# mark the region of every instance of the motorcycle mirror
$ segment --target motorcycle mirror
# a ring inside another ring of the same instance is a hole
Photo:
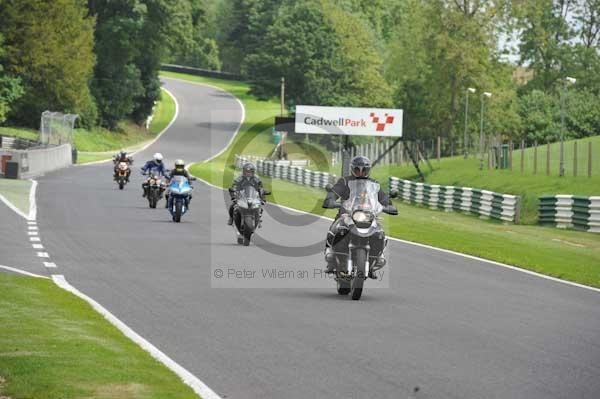
[[[399,194],[398,190],[394,189],[390,191],[390,198],[396,198],[400,195]]]
[[[328,184],[325,186],[325,190],[328,192],[332,192],[333,188],[334,187],[330,184]]]

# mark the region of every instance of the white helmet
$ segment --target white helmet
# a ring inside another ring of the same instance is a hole
[[[161,163],[163,159],[163,155],[160,153],[155,153],[153,156],[154,160],[159,163]]]

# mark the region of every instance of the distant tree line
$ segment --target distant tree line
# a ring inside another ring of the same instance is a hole
[[[0,0],[0,121],[18,125],[35,127],[39,120],[41,112],[47,109],[79,114],[84,125],[91,126],[98,124],[114,129],[120,120],[128,118],[140,123],[146,119],[160,94],[158,71],[162,61],[171,59],[186,63],[201,63],[211,68],[220,68],[215,41],[204,37],[206,15],[201,1],[193,0],[33,0]]]
[[[600,132],[600,0],[245,0],[87,0],[0,0],[0,122],[30,125],[37,123],[41,111],[48,108],[81,114],[84,124],[100,124],[113,129],[124,117],[143,122],[159,95],[158,71],[161,61],[241,74],[251,82],[253,93],[264,99],[279,95],[280,77],[286,78],[286,98],[289,104],[399,107],[405,110],[405,135],[425,139],[440,136],[459,142],[464,128],[467,87],[478,89],[469,99],[471,106],[467,120],[473,141],[479,126],[479,95],[486,90],[494,95],[486,100],[486,131],[511,139],[553,141],[561,134],[560,97],[565,91],[565,76],[577,77],[577,83],[568,89],[566,100],[567,137],[585,137]]]

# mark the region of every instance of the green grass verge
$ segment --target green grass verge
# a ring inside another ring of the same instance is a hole
[[[0,358],[0,376],[6,380],[0,394],[15,398],[66,399],[73,398],[157,398],[197,398],[192,390],[181,382],[178,377],[127,338],[82,300],[56,286],[49,280],[17,276],[0,273]]]
[[[29,195],[32,182],[28,180],[22,180],[8,179],[0,178],[0,194],[4,196],[9,201],[26,215],[29,213]]]
[[[551,160],[551,175],[547,176],[545,171],[547,147],[538,148],[538,174],[533,174],[533,149],[525,149],[524,154],[524,173],[520,172],[521,151],[515,151],[513,155],[513,170],[479,170],[479,160],[471,157],[466,160],[462,157],[443,158],[439,161],[431,161],[434,170],[430,170],[426,164],[421,165],[428,183],[479,188],[503,193],[520,195],[522,199],[522,217],[521,222],[525,224],[533,224],[537,223],[538,198],[543,195],[568,194],[588,196],[593,195],[600,195],[600,136],[578,140],[578,166],[579,172],[577,177],[572,177],[573,153],[573,141],[565,142],[565,163],[567,167],[567,175],[562,178],[558,176],[559,143],[555,143],[550,146]],[[387,169],[374,169],[373,173],[376,178],[387,182],[388,173],[400,178],[417,179],[416,171],[412,165],[392,166]],[[587,178],[587,146],[591,141],[596,157],[591,178]]]
[[[600,288],[600,235],[535,226],[507,225],[498,222],[481,220],[472,216],[455,213],[431,210],[422,207],[400,204],[396,200],[401,216],[394,217],[384,216],[384,224],[390,236],[460,252],[520,267],[556,277]],[[241,153],[257,155],[266,154],[265,149],[272,149],[272,145],[267,145],[269,133],[260,138],[260,132],[251,121],[264,118],[266,110],[262,108],[260,118],[254,114],[255,106],[266,104],[248,97],[246,84],[192,77],[180,74],[168,74],[183,79],[210,83],[226,90],[234,84],[237,92],[233,92],[245,103],[250,100],[252,106],[246,106],[247,120],[233,144],[224,154],[210,162],[194,164],[190,170],[193,174],[219,187],[228,187],[236,172],[231,166],[232,154]],[[263,178],[266,186],[274,193],[268,201],[301,210],[331,217],[335,216],[335,211],[324,211],[320,207],[324,191],[276,179]],[[397,173],[398,168],[381,167],[377,176],[383,183],[391,173]],[[279,111],[273,101],[268,108],[271,114],[269,121]],[[314,169],[326,169],[325,165],[314,165]],[[310,151],[321,151],[313,146],[308,146]],[[266,131],[273,125],[266,124],[262,130]],[[520,184],[515,182],[515,188]],[[406,173],[410,174],[408,167]]]
[[[175,115],[176,106],[174,99],[163,90],[160,99],[157,103],[153,119],[148,130],[130,121],[122,121],[119,125],[119,131],[111,131],[101,127],[96,127],[91,130],[81,129],[75,129],[73,135],[73,141],[78,151],[78,163],[82,163],[110,159],[116,151],[123,149],[134,151],[142,147],[151,140],[166,127]],[[36,130],[7,127],[0,127],[0,135],[20,137],[36,140],[39,135]]]

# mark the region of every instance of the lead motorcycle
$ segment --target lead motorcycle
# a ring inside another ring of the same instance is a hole
[[[235,204],[233,214],[235,227],[237,234],[237,243],[245,246],[249,246],[253,234],[261,225],[262,215],[264,203],[258,191],[253,185],[247,185],[240,191],[234,192],[235,200]],[[270,192],[264,191],[264,195],[270,195]]]
[[[169,187],[167,207],[172,216],[173,221],[178,223],[181,221],[181,217],[187,212],[192,195],[192,188],[187,178],[179,175],[174,177],[170,180]],[[190,180],[195,181],[195,177],[191,177]]]
[[[343,238],[334,245],[333,252],[329,255],[336,265],[336,274],[337,292],[341,295],[351,294],[352,300],[359,300],[362,294],[365,280],[370,277],[375,278],[375,273],[385,265],[384,251],[387,241],[383,228],[377,216],[382,213],[397,215],[399,211],[391,204],[385,207],[378,200],[380,185],[373,181],[366,179],[358,179],[349,182],[350,193],[349,198],[342,203],[326,200],[323,205],[324,208],[342,208],[342,214],[339,221],[340,228],[344,231]],[[326,189],[330,194],[332,191],[332,186],[328,185]],[[397,192],[393,192],[389,194],[393,198],[397,196]]]

